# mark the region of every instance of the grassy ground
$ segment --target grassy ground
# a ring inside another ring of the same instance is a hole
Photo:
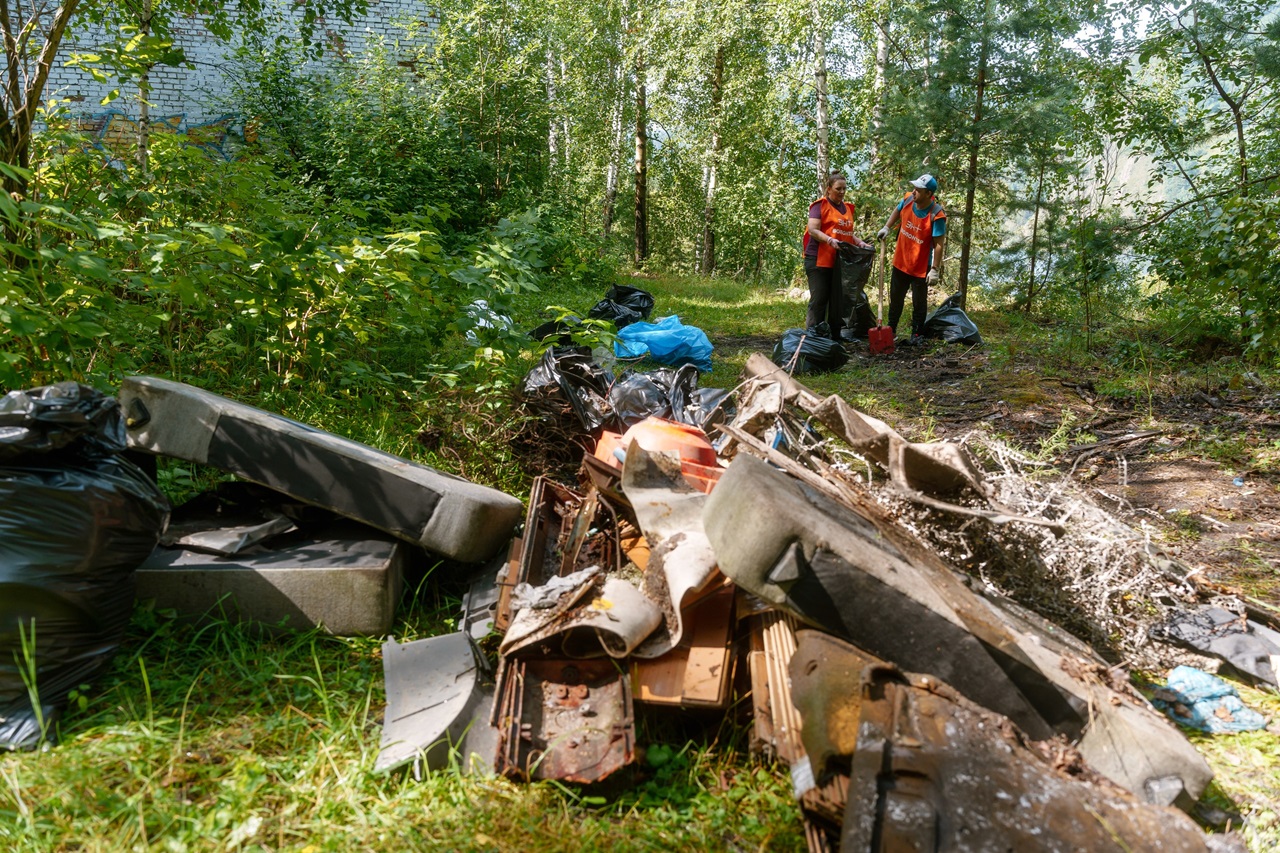
[[[74,703],[60,725],[61,742],[37,754],[0,755],[0,849],[19,851],[214,850],[324,851],[393,850],[555,851],[562,850],[803,850],[802,830],[785,771],[747,758],[744,725],[734,716],[641,717],[640,746],[669,745],[675,757],[658,767],[646,762],[604,789],[436,774],[424,779],[372,774],[384,701],[377,639],[337,639],[314,631],[271,636],[221,621],[196,629],[141,605],[108,674]],[[1118,334],[1088,355],[1078,334],[974,308],[971,313],[988,339],[987,347],[889,359],[854,358],[843,371],[804,380],[818,393],[837,393],[917,439],[951,435],[973,428],[994,429],[1051,460],[1067,446],[1097,436],[1098,416],[1063,389],[1082,380],[1145,424],[1161,423],[1163,400],[1200,391],[1215,392],[1245,370],[1236,364],[1217,364],[1210,370],[1162,365]],[[268,408],[524,496],[532,473],[510,444],[526,421],[498,395],[484,399],[435,387],[376,393],[247,397]],[[656,293],[658,316],[674,313],[707,331],[718,347],[703,386],[733,388],[749,353],[772,348],[784,329],[802,324],[805,304],[778,291],[731,282],[639,277],[631,282]],[[1269,732],[1229,737],[1194,736],[1220,775],[1206,802],[1228,815],[1247,814],[1246,836],[1256,852],[1280,846],[1274,803],[1280,802],[1279,738]],[[449,566],[425,567],[410,585],[394,631],[401,641],[452,629],[462,587]],[[1188,434],[1178,450],[1261,475],[1277,465],[1276,444],[1230,437],[1228,429],[1211,424]],[[564,292],[531,296],[519,306],[521,327],[535,326],[548,302],[584,312],[601,294]],[[207,484],[209,473],[169,464],[163,482],[175,497]],[[1280,716],[1276,697],[1245,689],[1246,702]]]

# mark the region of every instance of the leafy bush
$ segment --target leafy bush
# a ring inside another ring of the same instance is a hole
[[[7,238],[0,245],[11,261],[0,274],[0,384],[17,387],[67,377],[113,384],[123,372],[152,371],[222,384],[401,385],[412,379],[478,370],[480,382],[517,369],[511,356],[528,347],[528,339],[515,328],[479,328],[469,305],[484,299],[494,311],[509,313],[518,295],[538,292],[549,280],[571,284],[602,281],[609,273],[590,242],[571,235],[565,219],[545,210],[525,211],[471,236],[447,232],[429,209],[386,216],[386,229],[369,228],[348,204],[323,207],[260,161],[220,162],[169,137],[155,140],[153,176],[143,179],[107,166],[66,134],[54,131],[46,141],[47,165],[31,177],[32,197],[16,203],[0,198]]]
[[[1229,197],[1165,221],[1150,237],[1145,247],[1154,270],[1166,283],[1155,299],[1185,345],[1203,350],[1209,344],[1233,341],[1258,360],[1275,359],[1280,353],[1280,313],[1274,309],[1279,278],[1275,258],[1280,248],[1280,226],[1260,210],[1257,199]]]
[[[243,79],[231,108],[249,117],[256,148],[278,172],[325,201],[354,202],[371,227],[382,227],[399,215],[428,213],[451,231],[471,232],[492,220],[495,214],[513,207],[495,207],[493,188],[500,182],[494,161],[437,102],[437,92],[412,71],[395,63],[378,45],[322,73],[306,63],[302,46],[279,43],[270,46],[255,45],[241,52]],[[541,175],[521,175],[537,184]]]

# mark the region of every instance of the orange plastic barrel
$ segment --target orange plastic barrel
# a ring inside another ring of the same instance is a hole
[[[691,425],[656,417],[650,417],[633,426],[624,433],[620,442],[623,447],[628,446],[632,440],[637,441],[642,448],[649,451],[677,451],[682,459],[704,466],[713,467],[718,465],[716,453],[705,433],[700,429]]]

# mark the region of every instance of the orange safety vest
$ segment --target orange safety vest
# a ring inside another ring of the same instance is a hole
[[[946,218],[946,214],[941,204],[935,199],[924,217],[917,216],[914,209],[913,193],[907,193],[900,215],[900,229],[894,256],[893,266],[904,273],[919,278],[925,277],[929,271],[933,241],[933,225],[935,221]]]
[[[818,200],[821,205],[820,231],[842,242],[853,243],[854,205],[850,202],[845,202],[846,213],[842,214],[825,196]],[[835,267],[836,249],[823,242],[818,244],[817,255],[817,266],[821,268]],[[806,241],[811,238],[806,227]]]

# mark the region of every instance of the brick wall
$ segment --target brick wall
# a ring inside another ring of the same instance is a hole
[[[175,27],[175,43],[183,49],[192,68],[159,66],[151,72],[150,119],[180,132],[206,127],[216,135],[218,128],[237,123],[226,118],[237,111],[231,99],[231,78],[238,70],[233,56],[234,46],[220,42],[207,33],[202,17],[193,16]],[[98,83],[85,71],[64,66],[73,52],[90,53],[108,38],[105,31],[84,25],[66,37],[51,73],[44,98],[71,98],[71,110],[85,128],[104,134],[127,132],[124,126],[138,115],[137,87],[132,84]],[[370,0],[367,14],[348,25],[336,19],[321,22],[315,35],[324,45],[323,63],[341,62],[364,51],[368,44],[382,42],[390,49],[399,41],[402,55],[408,57],[417,45],[406,44],[406,22],[430,22],[432,13],[422,0]],[[119,85],[121,96],[104,107],[102,98]],[[291,0],[274,0],[286,14],[295,14]]]

